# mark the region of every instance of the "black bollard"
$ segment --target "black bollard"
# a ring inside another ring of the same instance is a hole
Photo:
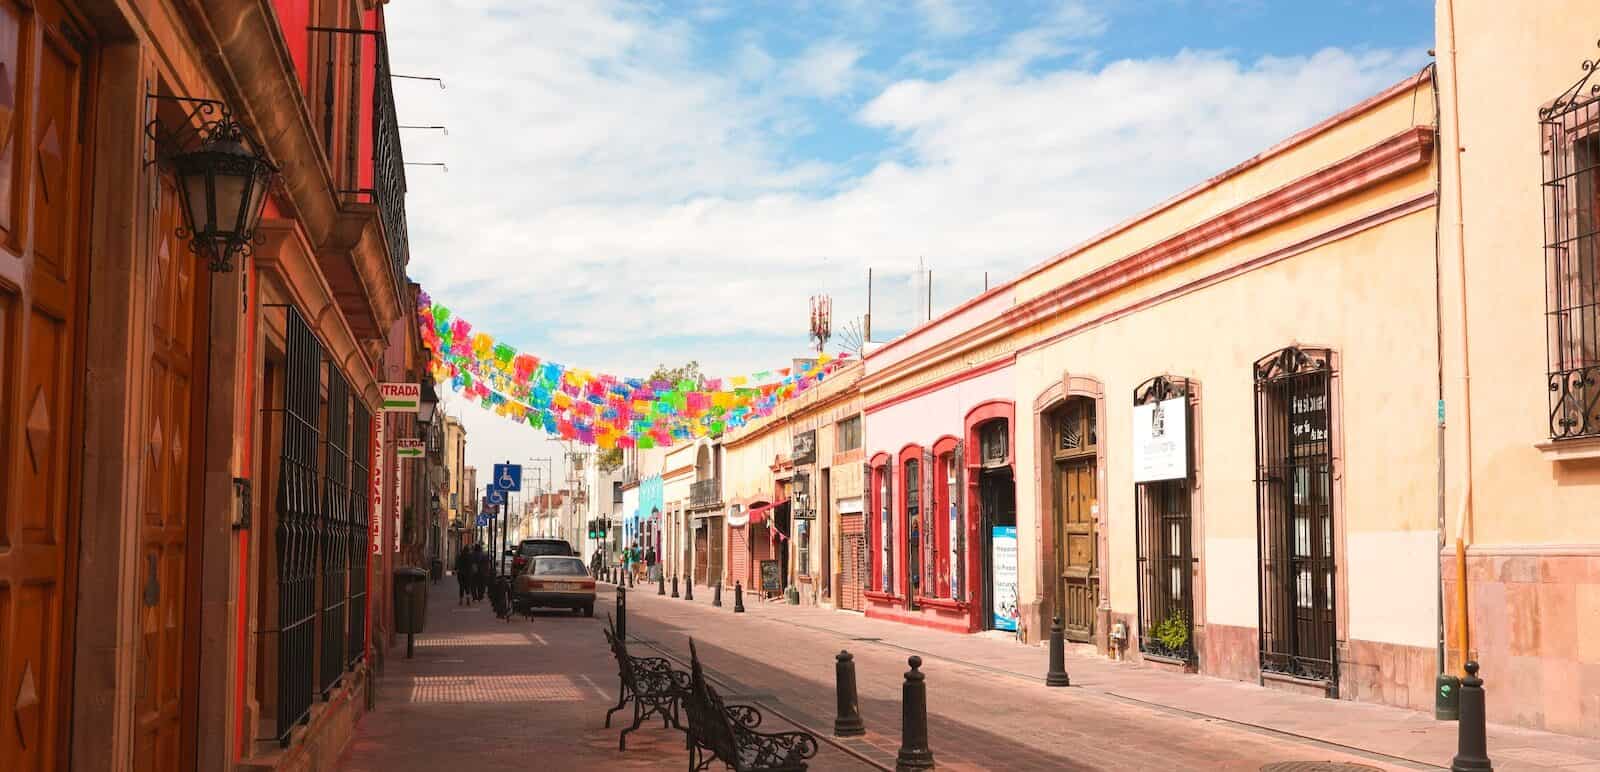
[[[680,598],[679,589],[679,578],[675,573],[672,579],[672,588],[670,597],[675,598]]]
[[[1048,687],[1064,687],[1070,685],[1069,677],[1064,666],[1064,635],[1062,619],[1058,614],[1052,621],[1049,643],[1049,668],[1045,681]]]
[[[684,599],[692,601],[693,599],[693,594],[692,590],[693,586],[693,580],[692,576],[685,579],[685,586]]]
[[[903,710],[902,725],[902,743],[896,758],[896,771],[933,769],[935,765],[933,753],[928,746],[928,735],[925,675],[919,671],[922,659],[914,655],[907,659],[911,669],[905,674],[902,701]]]
[[[742,598],[742,586],[740,582],[736,580],[735,591],[735,596],[734,613],[744,613],[745,609]]]
[[[713,598],[712,605],[715,607],[722,607],[722,585],[720,579],[713,585]]]
[[[658,596],[662,596],[666,595],[665,584],[665,575],[663,570],[662,572],[658,573]]]
[[[1487,753],[1485,693],[1482,687],[1483,681],[1477,677],[1480,665],[1473,660],[1464,664],[1467,675],[1461,682],[1458,730],[1458,751],[1452,760],[1451,772],[1492,772],[1493,767]]]
[[[841,737],[864,735],[864,723],[860,714],[853,657],[848,651],[842,650],[836,657],[836,676],[837,716],[834,724],[833,735]]]
[[[616,620],[615,624],[617,636],[619,640],[626,640],[626,589],[619,586],[616,593]]]

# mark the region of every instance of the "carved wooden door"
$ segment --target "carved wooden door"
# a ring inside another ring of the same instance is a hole
[[[138,570],[139,630],[135,683],[135,769],[170,770],[182,768],[189,752],[193,683],[185,674],[196,659],[189,638],[189,542],[202,471],[196,450],[204,445],[195,416],[197,384],[203,377],[203,363],[196,362],[197,331],[204,329],[209,274],[176,233],[182,223],[179,197],[173,179],[161,177],[148,266],[150,280],[143,438]]]
[[[37,771],[66,768],[60,750],[64,742],[62,672],[71,662],[69,611],[77,507],[74,492],[81,460],[74,450],[80,423],[73,410],[81,399],[79,329],[85,285],[85,115],[89,78],[88,45],[57,0],[0,0],[0,769]]]
[[[1095,400],[1084,397],[1073,397],[1052,413],[1053,473],[1052,513],[1055,523],[1055,548],[1058,571],[1057,602],[1066,637],[1078,641],[1089,641],[1094,634],[1098,603],[1097,472],[1098,444],[1097,407]]]

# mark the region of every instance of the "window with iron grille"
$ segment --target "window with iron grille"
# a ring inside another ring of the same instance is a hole
[[[350,500],[352,493],[349,483],[350,439],[350,395],[346,380],[331,366],[328,373],[327,436],[324,446],[325,466],[321,518],[322,597],[321,624],[322,647],[320,667],[322,696],[327,699],[344,670],[347,636],[347,567],[351,565],[349,543],[352,531]]]
[[[893,592],[893,549],[894,519],[892,503],[892,461],[877,468],[878,485],[877,498],[879,513],[879,527],[875,535],[878,549],[877,573],[881,591],[885,593]]]
[[[1257,486],[1258,500],[1260,652],[1262,670],[1328,682],[1337,688],[1334,503],[1332,499],[1332,429],[1335,419],[1331,397],[1334,372],[1330,350],[1290,348],[1271,354],[1255,362]]]
[[[1194,658],[1193,631],[1194,609],[1192,583],[1195,560],[1192,547],[1191,480],[1187,473],[1179,478],[1153,480],[1135,483],[1136,531],[1138,569],[1139,649],[1145,654],[1191,662]],[[1188,379],[1158,376],[1142,383],[1134,392],[1134,406],[1149,406],[1154,432],[1164,432],[1171,438],[1171,424],[1181,420],[1184,428],[1185,458],[1192,458],[1193,436],[1189,405],[1190,390]],[[1163,404],[1174,399],[1184,399],[1183,416],[1162,416]]]
[[[321,347],[311,331],[294,307],[289,307],[285,330],[285,391],[282,416],[282,440],[275,534],[277,562],[278,659],[277,664],[277,739],[286,748],[293,728],[308,719],[316,682],[316,624],[318,605],[315,592],[318,566],[317,538],[319,526],[318,469]]]
[[[1597,67],[1586,66],[1583,78],[1540,112],[1543,147],[1544,252],[1547,294],[1546,330],[1549,364],[1547,377],[1550,437],[1557,440],[1600,436],[1600,176],[1600,85],[1586,86]]]
[[[367,560],[371,549],[369,525],[369,492],[371,488],[370,461],[372,450],[372,417],[365,405],[357,400],[353,403],[352,434],[352,470],[353,494],[350,498],[349,517],[351,525],[348,558],[350,562],[347,637],[346,659],[347,667],[353,669],[365,655],[365,622],[367,610]]]

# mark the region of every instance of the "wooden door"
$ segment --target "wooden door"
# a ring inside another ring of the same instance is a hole
[[[703,519],[698,522],[695,532],[693,572],[691,581],[698,581],[704,584],[709,584],[709,520]]]
[[[1096,497],[1096,460],[1092,455],[1058,462],[1056,476],[1061,517],[1060,524],[1061,591],[1065,634],[1070,640],[1087,641],[1093,636],[1098,597],[1098,570],[1096,558],[1097,537],[1094,520]]]
[[[159,179],[159,195],[148,262],[151,279],[144,406],[138,565],[139,629],[135,686],[135,769],[170,770],[182,768],[194,721],[185,717],[185,705],[192,706],[193,679],[185,677],[196,657],[186,624],[190,608],[188,547],[203,469],[197,449],[203,446],[195,403],[204,366],[197,360],[197,332],[204,325],[209,274],[175,234],[182,223],[179,197],[173,179]]]
[[[65,769],[64,672],[70,663],[70,607],[75,565],[77,453],[79,422],[74,409],[81,399],[80,319],[86,284],[84,196],[86,115],[89,49],[58,0],[0,0],[0,770],[41,770]]]
[[[841,551],[840,568],[840,578],[837,589],[839,608],[864,611],[864,598],[862,594],[867,575],[867,547],[862,514],[847,514],[840,517],[840,547]]]

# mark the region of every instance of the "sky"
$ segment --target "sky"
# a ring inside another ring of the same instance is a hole
[[[447,126],[447,132],[403,129],[404,152],[409,166],[407,204],[412,261],[408,273],[434,298],[497,339],[551,361],[630,377],[695,359],[710,376],[777,368],[808,352],[808,298],[830,294],[836,332],[856,324],[867,309],[867,271],[873,270],[872,338],[887,340],[929,314],[920,265],[931,271],[932,313],[938,313],[1251,156],[1426,66],[1433,39],[1433,0],[905,0],[414,0],[385,5],[393,72],[443,80],[394,80],[401,125]],[[468,462],[483,468],[495,460],[557,457],[564,449],[538,433],[446,395],[446,409],[468,427]]]

